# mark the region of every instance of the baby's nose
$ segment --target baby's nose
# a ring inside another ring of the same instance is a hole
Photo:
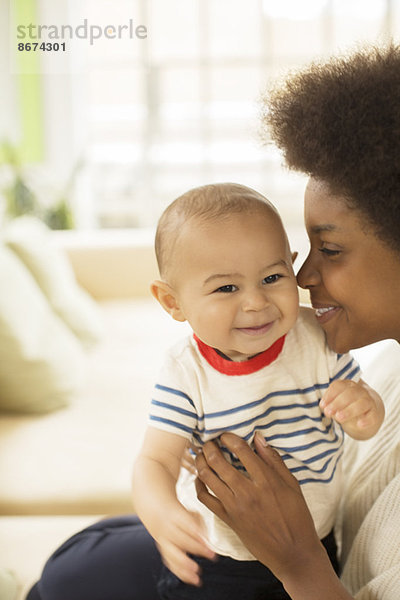
[[[268,303],[267,295],[264,291],[260,290],[254,290],[247,293],[244,298],[242,305],[243,311],[258,311],[264,309]]]

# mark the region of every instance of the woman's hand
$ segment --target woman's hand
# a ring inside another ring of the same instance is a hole
[[[198,499],[236,532],[246,547],[257,559],[268,567],[282,583],[293,599],[349,599],[350,597],[339,582],[315,530],[313,521],[297,481],[284,464],[277,452],[267,445],[262,436],[255,434],[256,455],[245,441],[233,434],[228,433],[221,436],[221,443],[238,457],[247,472],[247,477],[227,462],[216,444],[208,441],[203,448],[203,453],[196,458],[198,477],[196,483]]]

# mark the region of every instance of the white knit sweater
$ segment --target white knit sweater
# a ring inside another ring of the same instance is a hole
[[[400,345],[394,342],[375,361],[363,378],[380,393],[385,403],[386,411],[385,421],[377,436],[365,442],[356,442],[348,438],[346,447],[344,470],[347,475],[347,485],[344,497],[341,521],[338,526],[342,539],[342,561],[343,568],[342,581],[351,594],[358,600],[400,600]]]

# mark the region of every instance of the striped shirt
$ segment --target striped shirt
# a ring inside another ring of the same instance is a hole
[[[218,438],[223,432],[230,431],[242,437],[252,446],[255,432],[261,431],[268,443],[276,449],[299,482],[313,517],[318,534],[322,538],[331,530],[341,491],[340,461],[343,443],[343,430],[338,424],[323,415],[319,407],[320,399],[331,382],[337,379],[360,379],[359,366],[349,354],[339,355],[328,349],[323,331],[317,323],[312,310],[302,307],[297,322],[285,337],[279,339],[271,348],[244,362],[231,362],[192,335],[171,348],[154,389],[149,419],[149,425],[183,436],[200,447],[209,440]],[[211,545],[219,553],[241,560],[250,560],[254,557],[246,550],[233,532],[197,500],[192,475],[183,470],[177,488],[178,498],[188,509],[199,511],[205,520]],[[221,446],[226,458],[239,469],[243,469],[236,457]]]

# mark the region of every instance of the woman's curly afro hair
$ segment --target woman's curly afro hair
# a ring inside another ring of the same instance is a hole
[[[360,211],[373,227],[377,235],[391,247],[400,251],[400,48],[392,43],[384,47],[371,47],[359,50],[349,56],[333,58],[324,63],[312,63],[308,68],[288,77],[283,85],[274,89],[265,97],[263,120],[274,142],[283,152],[288,167],[325,181],[333,193],[344,195],[350,205]]]

